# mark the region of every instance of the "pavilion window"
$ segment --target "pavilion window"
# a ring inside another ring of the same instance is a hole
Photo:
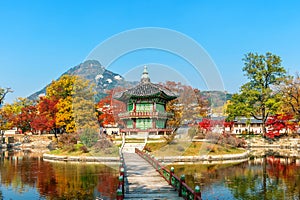
[[[134,105],[133,107],[133,103],[128,103],[128,109],[129,113],[131,111],[133,111]]]
[[[156,106],[156,111],[163,112],[165,112],[165,106],[162,104],[157,103]]]
[[[165,128],[165,120],[157,120],[156,123],[156,128]]]
[[[138,111],[143,112],[152,111],[152,107],[153,107],[151,103],[139,103],[137,104],[136,105],[136,111]]]
[[[136,128],[138,128],[142,130],[146,130],[147,129],[152,128],[152,120],[150,119],[137,119],[136,122]]]
[[[133,128],[133,121],[131,120],[127,120],[127,128]]]

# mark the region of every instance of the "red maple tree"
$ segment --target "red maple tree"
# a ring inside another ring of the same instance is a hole
[[[56,122],[55,124],[56,119],[56,115],[57,111],[56,105],[58,101],[56,99],[52,98],[53,99],[50,98],[42,97],[37,105],[38,114],[33,120],[31,124],[32,128],[38,131],[44,132],[43,131],[51,132],[50,131],[55,129],[56,127]]]
[[[125,104],[113,98],[113,93],[114,95],[115,90],[110,90],[109,92],[108,90],[108,95],[102,99],[97,103],[96,108],[98,112],[98,120],[101,126],[105,127],[105,126],[109,125],[113,125],[117,123],[120,124],[122,124],[122,122],[119,117],[118,114],[125,111]]]
[[[20,110],[22,111],[14,117],[13,120],[14,125],[24,133],[31,131],[35,132],[35,131],[31,125],[31,124],[37,115],[37,107],[34,105],[29,105],[24,107]]]
[[[282,132],[287,133],[288,130],[293,131],[295,131],[297,127],[297,124],[294,120],[293,122],[293,117],[292,115],[279,114],[269,117],[266,123],[267,128],[268,127],[266,135],[266,137],[273,139],[275,137],[276,137],[280,136]]]

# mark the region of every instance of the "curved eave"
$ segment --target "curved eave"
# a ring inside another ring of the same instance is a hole
[[[119,97],[114,98],[121,101],[128,101],[130,99],[140,99],[153,98],[158,97],[169,101],[177,98],[179,96],[170,96],[164,93],[165,92],[160,92],[152,94],[146,95],[131,95],[125,92]]]

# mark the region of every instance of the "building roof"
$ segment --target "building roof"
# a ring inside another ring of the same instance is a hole
[[[115,94],[114,97],[115,98],[122,101],[125,101],[131,98],[137,98],[154,97],[154,96],[169,100],[175,99],[179,96],[170,90],[158,84],[151,83],[147,68],[145,65],[143,72],[140,83],[136,86],[134,87],[119,93]]]
[[[253,117],[248,118],[244,117],[236,117],[234,121],[236,123],[245,124],[249,123],[251,124],[255,123],[258,124],[262,124],[262,120],[253,118]]]

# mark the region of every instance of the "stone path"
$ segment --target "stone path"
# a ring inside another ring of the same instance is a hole
[[[130,199],[137,200],[135,199],[148,200],[165,200],[169,199],[171,200],[184,199],[178,196],[177,190],[176,192],[159,174],[151,165],[138,155],[134,153],[128,153],[124,152],[123,155],[125,163],[125,199]]]

